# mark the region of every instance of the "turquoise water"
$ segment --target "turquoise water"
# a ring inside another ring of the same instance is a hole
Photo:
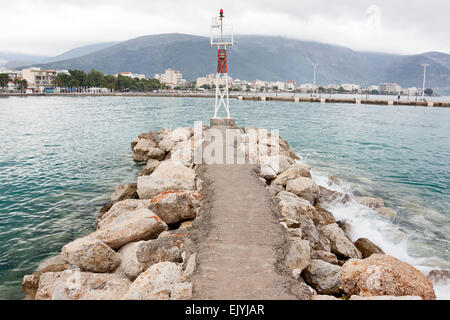
[[[140,167],[131,158],[130,141],[141,132],[165,127],[192,126],[195,120],[209,121],[214,101],[208,98],[84,97],[11,97],[0,99],[0,299],[23,298],[20,284],[22,276],[33,271],[41,260],[58,252],[65,243],[93,231],[97,208],[106,202],[117,184],[135,181]],[[356,194],[380,196],[384,198],[387,206],[394,208],[399,215],[392,221],[376,216],[365,218],[354,212],[356,208],[333,208],[335,215],[347,217],[355,224],[355,233],[368,231],[367,223],[379,229],[372,240],[385,245],[393,254],[397,253],[424,267],[450,269],[449,235],[450,231],[450,109],[414,107],[397,107],[333,104],[315,104],[284,102],[256,102],[231,100],[231,111],[240,126],[251,125],[276,129],[314,169],[314,177],[319,180],[331,175],[338,175],[346,181],[345,188]]]

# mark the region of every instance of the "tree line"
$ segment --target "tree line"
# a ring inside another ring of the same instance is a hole
[[[97,70],[91,70],[88,74],[80,70],[69,70],[69,74],[58,74],[55,78],[55,86],[63,88],[77,88],[90,87],[107,88],[114,91],[138,91],[142,92],[155,90],[165,88],[165,85],[162,85],[158,79],[140,79],[123,76],[119,74],[117,77],[112,75],[105,75],[101,72]]]
[[[10,79],[8,74],[4,73],[0,73],[0,88],[5,89],[7,88],[9,82],[11,81],[15,84],[16,90],[22,92],[26,90],[28,86],[28,83],[26,79],[19,79],[17,78],[12,80]]]

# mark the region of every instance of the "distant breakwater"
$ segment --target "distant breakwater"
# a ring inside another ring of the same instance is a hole
[[[290,102],[329,103],[362,104],[373,105],[404,106],[440,107],[450,107],[450,102],[442,101],[421,101],[399,100],[394,98],[390,100],[382,99],[337,98],[285,96],[267,96],[263,94],[251,95],[243,95],[231,94],[230,98],[241,100],[266,101],[283,101]],[[205,93],[188,93],[184,92],[176,93],[123,92],[101,93],[81,93],[61,93],[57,94],[53,93],[34,94],[18,93],[12,93],[4,94],[0,93],[0,97],[26,96],[67,96],[71,97],[86,96],[107,96],[130,97],[171,97],[194,98],[214,98],[215,94]]]

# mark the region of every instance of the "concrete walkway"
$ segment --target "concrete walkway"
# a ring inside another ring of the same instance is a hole
[[[197,256],[198,268],[193,280],[194,286],[194,299],[297,299],[289,291],[290,277],[278,272],[276,268],[278,254],[286,243],[286,234],[283,230],[273,210],[276,210],[271,196],[259,180],[252,165],[199,165],[198,174],[205,182],[204,189],[205,202],[203,215],[205,220],[204,228],[209,231],[198,241]]]

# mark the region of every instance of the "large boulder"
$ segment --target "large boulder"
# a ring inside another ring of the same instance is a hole
[[[337,257],[333,253],[323,250],[312,250],[311,253],[311,258],[314,259],[320,260],[336,265],[338,265],[338,261]]]
[[[177,191],[172,190],[168,191],[165,191],[152,198],[150,202],[150,209],[158,215],[165,223],[170,224],[178,222],[183,220],[195,218],[202,198],[201,194],[195,191],[187,190]]]
[[[430,271],[427,277],[433,282],[435,283],[439,283],[446,284],[450,283],[450,271],[448,270],[436,270],[436,269]]]
[[[274,184],[282,186],[285,186],[289,180],[292,180],[297,178],[300,176],[297,170],[296,170],[292,168],[288,168],[277,176],[273,182]]]
[[[277,177],[277,175],[274,169],[267,164],[261,164],[260,167],[260,171],[259,175],[263,178],[267,180],[271,180]]]
[[[336,191],[331,190],[322,186],[319,186],[319,197],[318,201],[320,202],[329,203],[341,203],[345,204],[346,203],[350,200],[350,195],[346,194]]]
[[[368,197],[355,197],[355,200],[359,203],[363,205],[373,209],[380,208],[384,206],[384,202],[382,198]]]
[[[148,208],[150,204],[150,200],[128,199],[127,200],[123,200],[113,204],[109,210],[101,216],[99,216],[97,224],[99,228],[100,227],[104,226],[110,223],[122,214],[142,208]]]
[[[118,251],[120,258],[120,264],[114,273],[125,276],[133,281],[150,266],[157,263],[167,261],[179,263],[182,262],[182,251],[180,248],[180,242],[174,238],[166,237],[167,238],[144,241],[133,242],[125,245]]]
[[[24,276],[22,281],[21,286],[26,296],[26,300],[34,300],[39,284],[41,274],[48,272],[58,272],[63,271],[69,268],[71,265],[65,262],[61,254],[54,256],[50,257],[41,262],[36,270],[33,274]]]
[[[332,295],[336,295],[340,293],[339,282],[339,275],[340,267],[336,265],[320,260],[316,259],[312,259],[311,263],[303,272],[304,278],[318,293],[323,294]]]
[[[138,176],[137,189],[140,199],[150,199],[162,192],[170,190],[193,190],[195,187],[195,177],[194,170],[174,161],[166,160],[160,163],[160,164],[150,176]]]
[[[161,262],[151,266],[137,277],[132,284],[123,299],[141,300],[170,299],[171,295],[176,283],[182,283],[182,269],[180,265],[172,262]]]
[[[136,279],[141,273],[147,269],[148,265],[144,262],[140,262],[137,257],[137,253],[140,249],[140,247],[147,241],[141,240],[143,241],[132,242],[125,245],[118,251],[118,254],[120,259],[120,263],[119,267],[115,270],[115,274],[121,275],[126,277],[132,281]]]
[[[64,261],[70,265],[78,267],[83,271],[98,272],[111,272],[119,265],[120,261],[119,257],[116,252],[109,247],[104,243],[96,238],[91,236],[87,236],[73,241],[67,244],[62,248],[61,255]]]
[[[322,226],[320,230],[322,234],[330,240],[331,246],[331,252],[335,254],[339,257],[348,258],[362,258],[362,255],[352,242],[348,239],[343,230],[335,223],[324,226]]]
[[[304,177],[311,178],[310,167],[306,164],[297,162],[290,165],[289,169],[292,169],[297,171],[299,177]]]
[[[377,213],[382,216],[389,218],[394,218],[397,214],[393,209],[385,207],[379,207],[374,209],[376,213]]]
[[[304,177],[300,177],[295,179],[288,181],[286,185],[286,191],[290,192],[309,201],[313,206],[319,195],[319,187],[314,183],[312,179]]]
[[[36,272],[44,273],[47,272],[58,272],[66,270],[69,266],[70,265],[66,262],[61,254],[55,256],[53,256],[46,259],[41,262],[36,270]]]
[[[293,159],[283,155],[263,155],[265,156],[260,156],[258,159],[258,163],[262,165],[264,164],[265,165],[269,166],[273,169],[276,174],[278,174],[284,171],[289,168],[289,167],[294,161]]]
[[[149,138],[145,138],[143,139],[139,139],[137,143],[134,145],[133,150],[133,156],[134,160],[141,161],[146,161],[151,158],[148,154],[151,148],[157,148],[157,144],[153,139]]]
[[[121,201],[127,199],[138,199],[137,188],[137,184],[135,183],[132,183],[128,184],[122,184],[117,187],[111,196],[111,200],[112,202]]]
[[[389,295],[398,296],[419,296],[425,300],[431,300],[436,298],[432,283],[424,274],[412,266],[391,256],[380,254],[372,254],[369,258],[363,259],[351,259],[344,264],[340,271],[340,288],[350,295],[360,295],[364,297]]]
[[[66,270],[62,272],[50,272],[42,274],[39,283],[39,287],[36,296],[36,300],[117,300],[122,298],[129,288],[131,283],[128,279],[115,274],[82,272],[73,270]]]
[[[173,148],[175,146],[176,142],[171,139],[168,135],[165,135],[161,140],[158,145],[158,147],[166,152],[170,152]]]
[[[300,216],[306,216],[310,218],[313,218],[315,214],[315,209],[310,203],[310,202],[302,198],[300,198],[293,193],[284,191],[280,191],[277,195],[277,198],[279,202],[281,216],[287,218],[294,220],[298,220]]]
[[[176,144],[173,148],[170,153],[170,157],[171,161],[175,161],[187,167],[191,167],[193,166],[194,158],[194,142],[191,138],[189,140],[178,142]]]
[[[136,252],[137,260],[148,265],[152,265],[158,263],[166,261],[178,263],[182,262],[182,249],[184,244],[184,240],[181,240],[180,237],[173,237],[169,236],[163,238],[146,241],[139,246]]]
[[[162,160],[165,158],[166,152],[163,150],[159,148],[149,148],[147,155],[148,159],[146,160],[153,159],[158,160]]]
[[[316,226],[319,226],[331,224],[336,222],[336,221],[332,213],[327,210],[323,209],[323,208],[316,204],[314,207],[315,208],[315,212],[313,217],[312,218],[313,221]]]
[[[359,238],[353,243],[356,247],[361,253],[363,258],[367,258],[371,256],[373,254],[384,254],[383,250],[366,238]]]
[[[176,142],[185,141],[191,138],[192,134],[192,128],[187,128],[179,127],[169,133],[168,132],[168,136],[172,141]]]
[[[298,238],[294,238],[290,240],[289,247],[285,260],[287,268],[292,271],[297,268],[300,272],[304,270],[307,266],[309,266],[311,262],[309,241],[305,240],[302,240]]]
[[[147,175],[151,175],[154,171],[159,165],[160,161],[159,161],[155,159],[149,159],[147,162],[145,167],[139,172],[139,176]]]
[[[150,210],[145,208],[141,208],[133,211],[128,211],[122,214],[106,225],[103,225],[95,232],[92,235],[105,243],[113,249],[117,249],[128,243],[136,241],[157,238],[160,233],[168,229],[167,224],[163,221],[154,213]]]

